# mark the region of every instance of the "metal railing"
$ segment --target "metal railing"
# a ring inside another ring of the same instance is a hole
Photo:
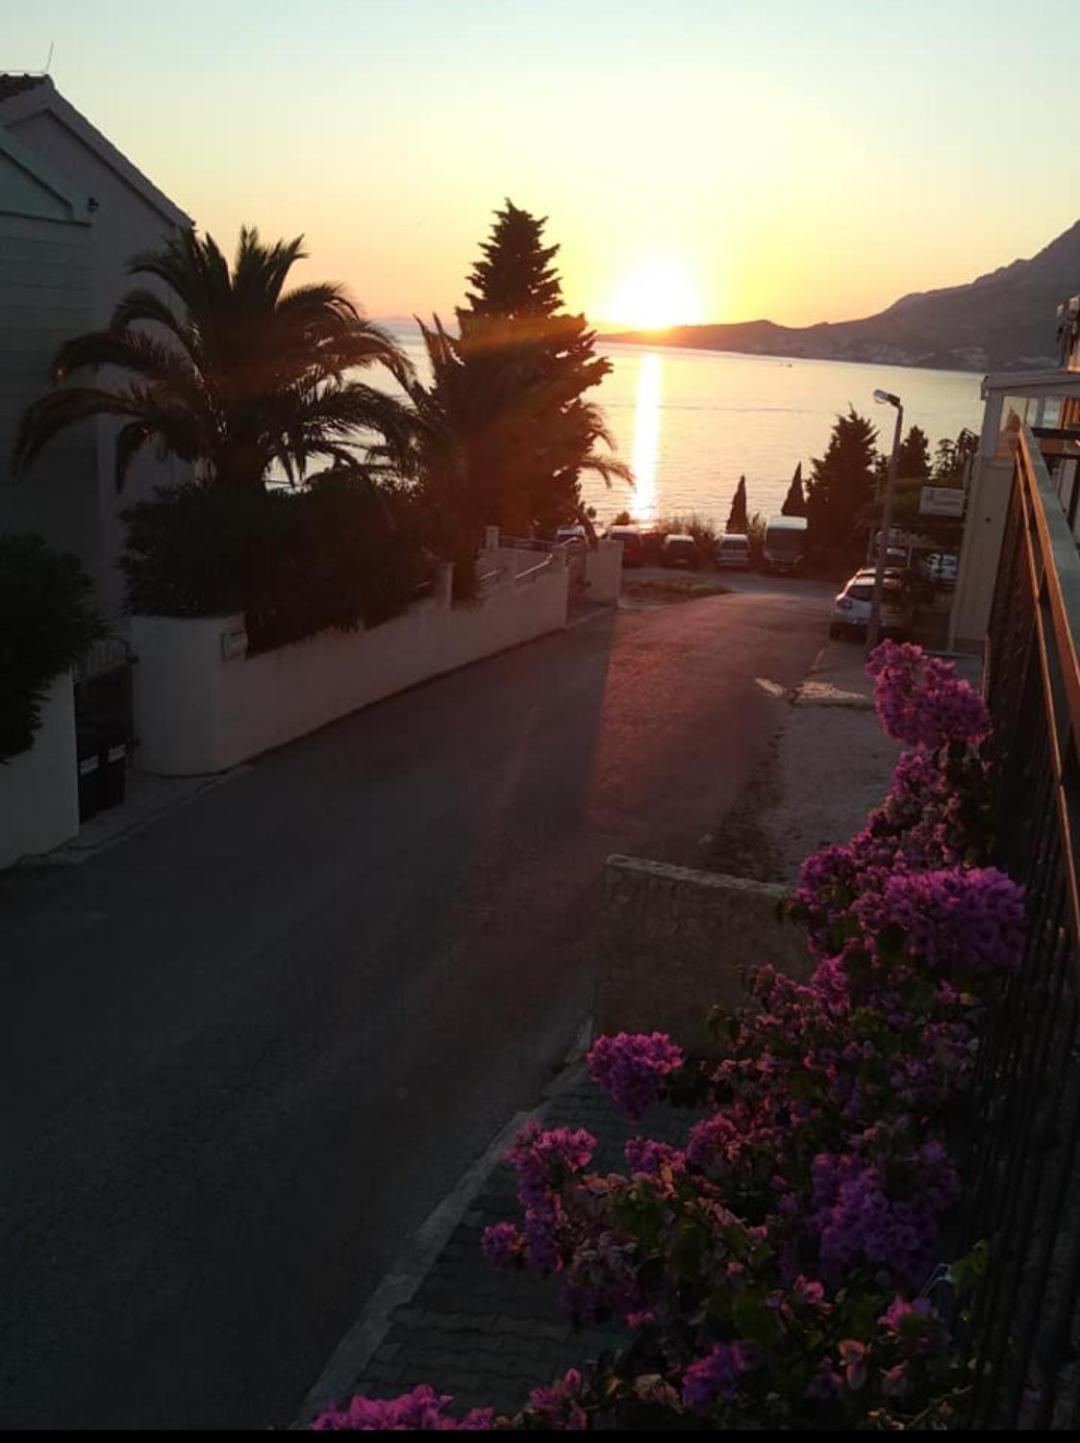
[[[986,1241],[987,1269],[974,1302],[970,1323],[976,1359],[969,1423],[974,1428],[1075,1428],[1080,1420],[1077,1292],[1080,1285],[1080,908],[1076,856],[1080,840],[1080,673],[1080,557],[1035,438],[1026,426],[1020,431],[1010,502],[989,629],[986,692],[994,723],[996,860],[1026,889],[1030,931],[1021,968],[1010,980],[982,1039],[976,1077],[967,1226],[968,1242]]]

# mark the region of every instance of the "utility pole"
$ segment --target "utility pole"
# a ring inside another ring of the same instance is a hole
[[[893,445],[889,463],[881,530],[878,548],[870,616],[868,621],[866,650],[868,655],[877,645],[880,635],[880,619],[887,551],[891,534],[893,507],[900,449],[903,417],[903,407],[899,397],[883,390],[875,390],[874,398],[877,403],[893,405],[896,409],[896,418]]]

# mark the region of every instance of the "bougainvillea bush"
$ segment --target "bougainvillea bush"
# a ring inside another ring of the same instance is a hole
[[[456,1420],[449,1400],[424,1387],[391,1401],[360,1399],[317,1420],[319,1428],[642,1427],[914,1428],[948,1426],[970,1378],[949,1333],[947,1313],[976,1267],[971,1259],[945,1268],[947,1226],[962,1183],[954,1148],[971,1080],[980,1012],[1001,979],[1019,964],[1024,934],[1023,897],[1011,881],[986,863],[986,775],[980,751],[990,727],[982,699],[946,664],[911,646],[886,642],[871,657],[878,712],[888,733],[905,745],[889,794],[855,838],[808,859],[790,910],[805,930],[816,970],[805,984],[764,965],[747,980],[754,1001],[734,1015],[715,1018],[720,1060],[690,1062],[663,1034],[599,1038],[589,1057],[592,1077],[634,1121],[661,1098],[706,1108],[679,1149],[638,1137],[626,1145],[624,1172],[603,1176],[590,1168],[594,1139],[586,1132],[527,1125],[507,1155],[517,1174],[521,1218],[488,1228],[483,1244],[492,1264],[559,1274],[567,1307],[576,1319],[623,1318],[631,1340],[617,1355],[536,1391],[512,1420],[478,1411]]]

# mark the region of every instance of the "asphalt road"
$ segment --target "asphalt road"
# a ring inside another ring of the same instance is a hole
[[[5,1096],[0,1184],[0,1427],[258,1427],[285,1425],[400,1246],[512,1112],[533,1105],[590,1007],[601,864],[615,850],[692,865],[781,720],[780,707],[753,679],[800,680],[825,637],[827,588],[749,578],[738,595],[600,617],[384,703],[257,762],[81,866],[16,869],[0,878],[0,972]]]

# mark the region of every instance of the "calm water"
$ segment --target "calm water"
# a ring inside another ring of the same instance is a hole
[[[812,457],[823,455],[835,417],[851,404],[880,427],[879,449],[891,446],[893,412],[872,402],[873,389],[883,388],[899,395],[905,404],[905,427],[916,423],[928,434],[932,448],[942,436],[954,437],[964,427],[978,430],[981,422],[980,375],[827,361],[788,360],[713,352],[612,345],[604,349],[614,368],[593,396],[604,407],[622,457],[631,461],[637,480],[633,490],[616,482],[609,491],[596,478],[584,478],[584,492],[604,522],[625,507],[640,522],[694,511],[723,524],[740,474],[747,476],[749,508],[767,515],[779,510],[798,461],[807,476]],[[417,331],[402,326],[394,331],[421,373],[427,372]]]

